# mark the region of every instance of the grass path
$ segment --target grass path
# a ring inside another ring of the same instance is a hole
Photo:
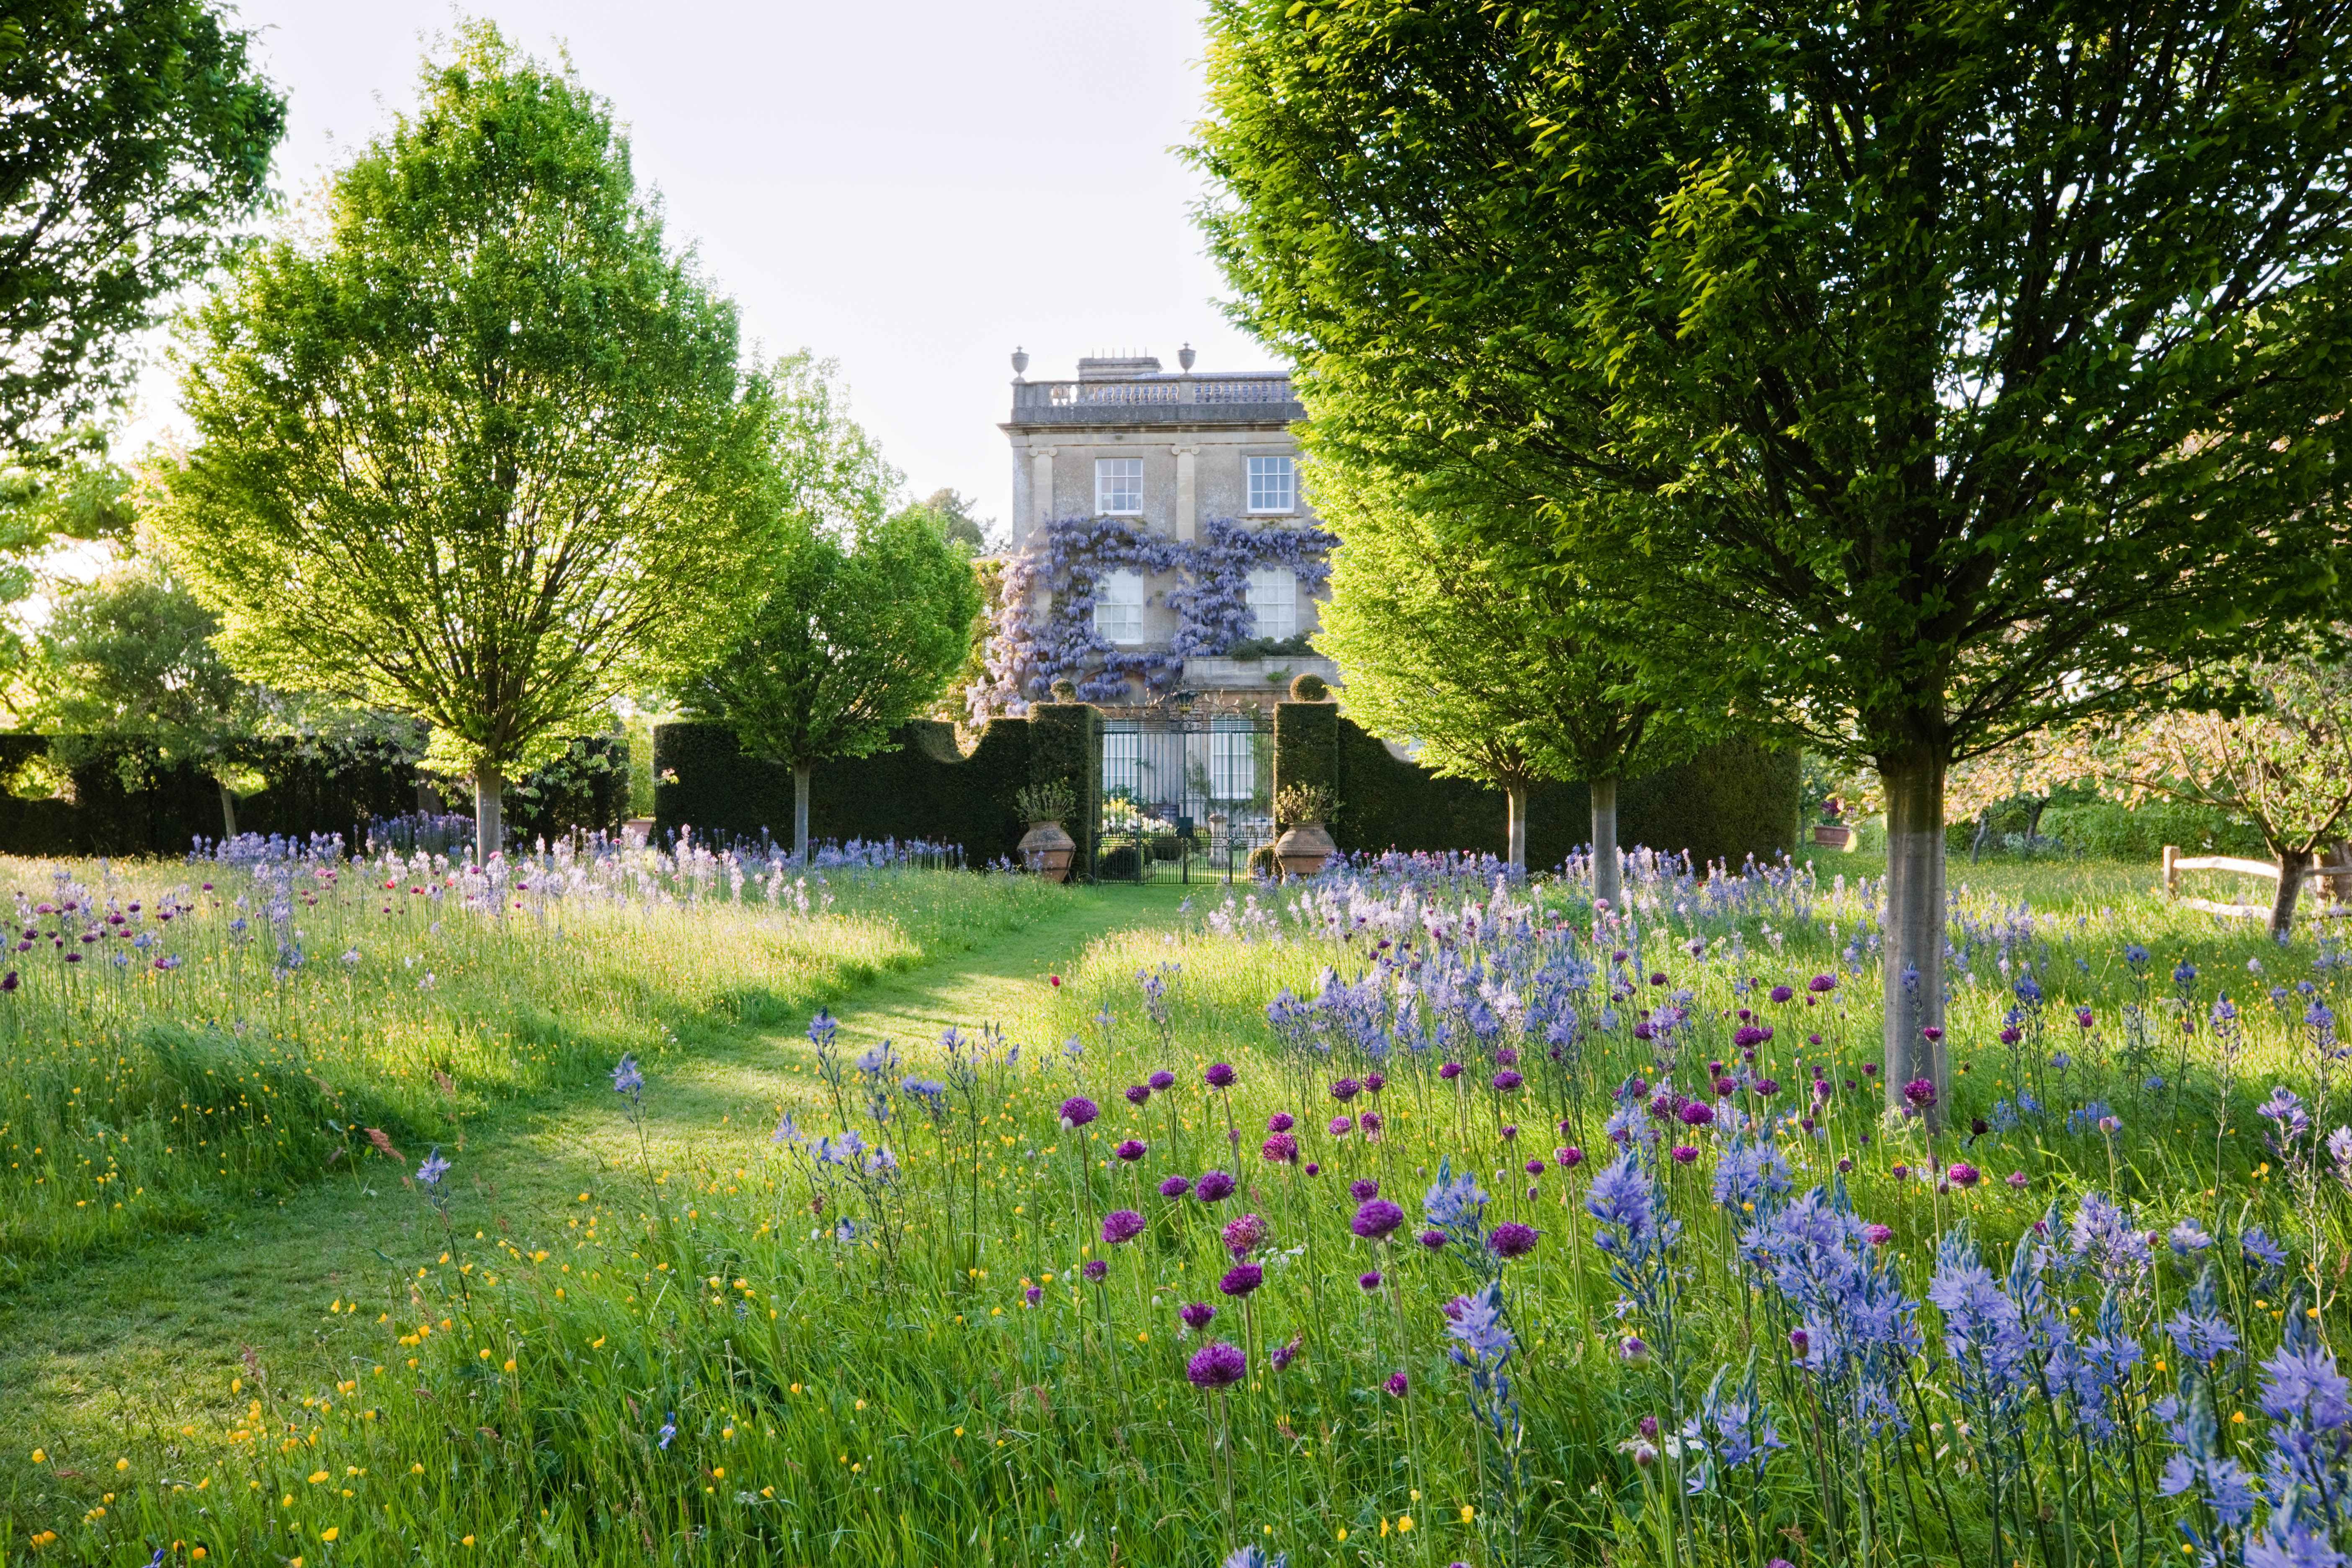
[[[227,1387],[247,1346],[280,1391],[320,1392],[382,1352],[377,1314],[407,1309],[404,1278],[441,1247],[429,1208],[380,1159],[269,1206],[245,1210],[200,1236],[169,1238],[0,1296],[0,1402],[9,1430],[47,1445],[57,1468],[110,1467],[119,1436],[217,1418],[236,1404]],[[521,1247],[562,1235],[583,1205],[643,1203],[637,1131],[611,1090],[588,1088],[509,1106],[478,1122],[453,1150],[451,1221],[461,1233],[507,1234]],[[945,1026],[1018,1021],[1053,971],[1072,962],[1089,941],[1114,929],[1168,921],[1187,889],[1152,887],[1076,889],[1056,915],[847,993],[831,1003],[852,1053],[887,1036],[920,1061]],[[745,1032],[649,1068],[643,1129],[656,1169],[757,1159],[779,1101],[814,1108],[813,1050],[795,1032]],[[15,1503],[36,1503],[46,1477],[27,1470],[21,1450],[0,1458]],[[425,1152],[405,1149],[408,1171]]]

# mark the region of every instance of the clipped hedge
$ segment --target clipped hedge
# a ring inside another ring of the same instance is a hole
[[[900,730],[894,750],[820,766],[812,771],[810,829],[813,839],[919,838],[961,846],[969,865],[1011,857],[1025,827],[1013,808],[1013,796],[1032,777],[1032,722],[1001,718],[989,723],[969,756],[959,752],[951,724],[918,720]],[[684,830],[711,841],[791,837],[795,791],[790,769],[743,754],[730,728],[718,723],[685,722],[658,725],[655,730],[656,834],[663,837]]]
[[[1333,789],[1340,803],[1330,828],[1340,847],[1350,849],[1481,850],[1501,855],[1507,848],[1507,805],[1501,792],[1475,782],[1438,776],[1396,755],[1329,703],[1283,702],[1276,705],[1276,787],[1318,782]],[[1792,850],[1799,807],[1799,754],[1735,740],[1707,748],[1688,761],[1619,785],[1620,842],[1690,853],[1702,863],[1719,859],[1734,866],[1751,854],[1760,860]],[[1590,838],[1590,796],[1583,784],[1565,784],[1529,792],[1527,851],[1529,867],[1556,866]]]
[[[32,857],[185,855],[197,839],[218,840],[226,830],[219,785],[194,766],[156,767],[145,742],[111,737],[74,742],[70,797],[31,798],[0,791],[0,853]],[[236,800],[236,827],[241,832],[297,837],[337,833],[353,848],[363,846],[369,822],[416,811],[421,774],[395,747],[379,746],[337,766],[303,752],[298,741],[260,740],[240,745],[239,761],[263,774],[267,787]],[[573,759],[520,780],[509,794],[509,826],[518,842],[557,836],[572,827],[615,831],[626,814],[627,742],[617,736],[575,742]],[[0,780],[13,780],[26,764],[52,750],[49,737],[14,732],[0,735]],[[121,781],[126,771],[151,780],[149,787],[128,791]]]

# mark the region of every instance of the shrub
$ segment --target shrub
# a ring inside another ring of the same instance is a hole
[[[2155,861],[2167,843],[2193,854],[2240,854],[2261,857],[2266,854],[2260,836],[2250,825],[2235,821],[2215,809],[2180,804],[2151,802],[2132,809],[2108,801],[2065,807],[2053,806],[2044,813],[2041,826],[2042,835],[2093,856]]]
[[[1016,812],[1026,823],[1066,822],[1075,812],[1075,795],[1066,783],[1058,779],[1024,786],[1015,795]]]
[[[1318,784],[1286,785],[1276,794],[1275,813],[1278,824],[1286,826],[1313,823],[1327,824],[1339,805],[1331,790]]]
[[[1305,702],[1322,702],[1329,696],[1329,687],[1323,678],[1310,670],[1296,676],[1290,683],[1289,692],[1292,700]]]

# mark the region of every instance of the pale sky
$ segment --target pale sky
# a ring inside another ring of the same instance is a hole
[[[711,283],[739,302],[747,342],[770,355],[804,347],[837,362],[854,409],[918,497],[947,485],[973,497],[1001,534],[1009,511],[1010,462],[999,422],[1009,413],[1012,350],[1027,348],[1031,380],[1070,376],[1080,354],[1127,350],[1156,353],[1171,371],[1188,340],[1206,370],[1271,368],[1274,361],[1215,309],[1224,291],[1187,213],[1201,183],[1172,153],[1200,112],[1199,0],[916,0],[897,4],[491,0],[461,9],[418,0],[243,0],[239,20],[258,33],[259,60],[290,101],[276,184],[295,195],[415,104],[418,61],[461,16],[487,15],[522,49],[545,59],[566,48],[584,85],[609,100],[630,133],[639,186],[659,190],[673,240],[695,245]],[[159,367],[142,380],[134,438],[173,424],[172,383]]]

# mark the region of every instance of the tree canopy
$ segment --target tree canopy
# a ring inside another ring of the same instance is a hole
[[[475,780],[482,855],[500,847],[502,784],[603,723],[614,697],[667,679],[731,638],[779,548],[778,427],[791,421],[763,378],[739,370],[736,315],[666,243],[656,213],[637,193],[609,108],[572,79],[517,56],[488,25],[473,25],[450,59],[425,67],[421,106],[331,176],[321,232],[281,238],[248,255],[188,327],[182,395],[199,444],[161,468],[165,497],[155,518],[174,567],[223,622],[217,646],[244,678],[414,718],[432,727],[430,762]]]
[[[203,0],[13,0],[0,22],[0,454],[20,458],[102,402],[121,384],[126,338],[152,321],[159,299],[215,266],[234,244],[222,229],[250,214],[264,198],[269,158],[285,128],[284,102],[247,58],[250,36],[226,25],[226,7]]]
[[[1890,800],[1886,1078],[1942,1077],[1942,773],[1951,763],[2053,721],[2161,700],[2179,664],[2270,647],[2334,600],[2343,516],[2352,124],[2338,106],[2352,42],[2343,7],[2194,0],[2095,8],[1972,1],[1930,8],[1839,0],[1764,9],[1740,0],[1644,0],[1612,7],[1383,0],[1339,8],[1220,0],[1212,9],[1212,113],[1196,154],[1221,191],[1202,215],[1249,326],[1298,360],[1312,446],[1406,482],[1441,474],[1517,496],[1542,518],[1545,548],[1643,615],[1639,652],[1656,684],[1881,771]]]
[[[875,753],[891,744],[891,732],[931,704],[966,657],[982,601],[965,546],[947,539],[933,510],[918,504],[844,531],[813,525],[776,571],[749,632],[681,687],[680,701],[690,711],[731,725],[747,753],[791,767],[795,774],[794,850],[807,853],[810,771],[820,763]]]
[[[1616,903],[1614,784],[1629,773],[1675,760],[1672,749],[1685,729],[1640,687],[1638,668],[1618,648],[1622,637],[1596,615],[1596,599],[1533,561],[1479,548],[1447,520],[1376,484],[1358,485],[1349,474],[1318,471],[1318,511],[1342,542],[1333,556],[1332,594],[1314,645],[1342,666],[1349,715],[1376,735],[1419,745],[1418,761],[1438,773],[1476,779],[1502,789],[1510,804],[1509,860],[1525,865],[1526,796],[1532,786],[1551,780],[1585,780],[1593,792],[1597,895]]]
[[[142,766],[194,764],[214,777],[222,791],[225,834],[236,834],[234,793],[248,782],[237,754],[240,742],[253,738],[266,720],[266,694],[237,678],[210,643],[220,623],[156,562],[137,558],[62,597],[43,633],[46,689],[39,716],[68,750],[98,737],[134,737],[148,743],[145,752],[119,753]],[[143,776],[125,779],[126,788],[145,788],[152,782]]]

